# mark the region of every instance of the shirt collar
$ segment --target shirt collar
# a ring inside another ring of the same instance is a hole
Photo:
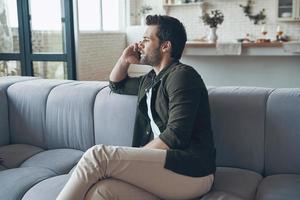
[[[173,66],[177,65],[179,62],[179,60],[175,59],[177,60],[174,60],[167,66],[161,70],[158,74],[157,76],[153,68],[148,74],[149,78],[154,79],[155,81],[155,82],[160,80],[172,67]]]

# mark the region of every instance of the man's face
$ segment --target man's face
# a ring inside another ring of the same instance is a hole
[[[160,48],[160,44],[159,39],[156,34],[158,30],[158,26],[156,26],[150,25],[152,26],[148,26],[147,29],[144,34],[143,39],[140,43],[139,46],[141,57],[140,63],[143,64],[147,65],[156,66],[160,64],[162,58],[162,54]]]

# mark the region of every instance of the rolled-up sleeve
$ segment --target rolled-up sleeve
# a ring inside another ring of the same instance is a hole
[[[171,149],[184,149],[189,146],[191,140],[191,136],[193,132],[199,106],[201,102],[202,95],[204,90],[206,89],[202,80],[200,76],[197,72],[192,69],[187,68],[183,68],[173,72],[169,77],[166,83],[166,91],[169,97],[169,116],[166,128],[160,135],[160,139],[164,141]]]
[[[109,81],[109,86],[112,92],[120,94],[135,95],[139,94],[138,93],[138,90],[141,78],[142,77],[131,77],[127,76],[126,78],[118,82]]]

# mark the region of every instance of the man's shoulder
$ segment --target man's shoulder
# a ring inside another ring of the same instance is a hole
[[[201,79],[201,77],[200,75],[193,67],[186,64],[180,63],[179,63],[172,67],[172,69],[170,71],[169,76],[174,76],[178,77],[179,76],[199,78]]]

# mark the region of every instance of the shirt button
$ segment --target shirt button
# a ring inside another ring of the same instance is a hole
[[[147,136],[150,132],[148,131],[146,131]]]

